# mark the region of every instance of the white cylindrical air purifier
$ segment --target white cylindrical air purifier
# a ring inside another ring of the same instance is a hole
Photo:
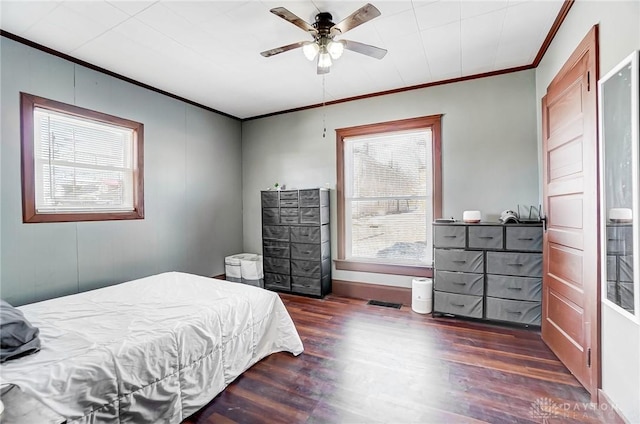
[[[432,312],[432,280],[425,278],[416,278],[412,280],[412,310],[417,313],[426,314]]]

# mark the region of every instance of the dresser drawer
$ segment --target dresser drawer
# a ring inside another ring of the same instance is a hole
[[[329,219],[329,207],[300,207],[300,224],[324,224],[328,223]]]
[[[272,207],[277,208],[279,204],[279,192],[277,191],[264,191],[262,192],[261,193],[261,203],[263,208]]]
[[[285,241],[265,240],[263,242],[263,255],[269,257],[286,258],[290,258],[290,243]]]
[[[478,273],[484,273],[484,260],[482,251],[468,251],[452,249],[434,249],[434,262],[435,268],[439,270]]]
[[[634,286],[633,282],[621,282],[618,286],[620,301],[619,303],[621,307],[627,310],[632,311],[634,307]]]
[[[291,259],[316,260],[316,261],[330,258],[330,252],[329,243],[328,242],[321,244],[313,244],[291,243]]]
[[[309,189],[307,190],[300,190],[299,195],[300,207],[320,207],[320,190],[314,189]]]
[[[291,281],[291,288],[292,292],[296,293],[312,295],[317,296],[321,296],[322,286],[322,279],[318,278],[313,278],[297,276],[292,276]]]
[[[281,191],[280,192],[280,202],[287,201],[298,201],[298,191],[296,190],[283,190]]]
[[[433,228],[434,233],[433,238],[433,243],[434,247],[459,248],[466,248],[466,227],[459,225],[435,225]]]
[[[263,240],[270,240],[289,241],[290,237],[290,226],[285,226],[277,225],[273,226],[267,225],[263,225]]]
[[[330,270],[330,260],[319,261],[299,260],[293,260],[292,258],[291,262],[291,275],[298,276],[304,276],[308,277],[321,278],[324,274],[329,274]]]
[[[478,274],[455,272],[435,270],[434,289],[440,291],[455,293],[476,295],[483,296],[484,288],[484,274]]]
[[[542,244],[543,232],[541,227],[537,226],[526,227],[516,226],[506,226],[506,250],[519,250],[541,252],[542,250]]]
[[[295,224],[299,223],[299,208],[280,208],[280,223],[285,224]]]
[[[290,274],[290,263],[289,259],[276,258],[264,256],[263,259],[263,264],[264,272],[267,273],[272,272],[270,273]]]
[[[494,252],[487,252],[487,273],[494,274],[521,276],[530,276],[532,277],[541,276],[542,272],[542,254],[538,253]]]
[[[263,225],[274,224],[280,224],[279,209],[277,208],[263,208],[262,211],[262,221]]]
[[[632,253],[633,239],[632,226],[628,225],[607,225],[606,229],[607,237],[606,245],[607,253],[614,254],[624,254],[628,255]]]
[[[482,296],[476,296],[450,293],[435,291],[434,294],[434,311],[437,312],[477,318],[483,318],[483,300]]]
[[[487,275],[487,296],[510,299],[536,301],[541,301],[542,281],[541,277],[519,277],[495,275]]]
[[[296,226],[291,228],[291,242],[300,243],[320,243],[329,240],[330,234],[328,225],[324,225],[322,226]]]
[[[281,200],[280,203],[280,207],[282,208],[286,207],[291,208],[297,208],[298,206],[298,200],[296,199],[294,200]]]
[[[468,247],[471,248],[494,249],[502,249],[503,245],[503,228],[500,226],[470,226],[468,229]]]
[[[282,290],[290,291],[291,287],[291,283],[289,275],[278,274],[265,272],[264,275],[264,280],[265,288],[269,289]]]
[[[623,256],[618,256],[618,273],[619,271],[618,277],[619,281],[624,282],[633,282],[633,255],[627,255]]]
[[[487,297],[486,306],[486,317],[489,319],[518,323],[536,325],[540,325],[541,321],[541,303],[537,302],[510,300]]]

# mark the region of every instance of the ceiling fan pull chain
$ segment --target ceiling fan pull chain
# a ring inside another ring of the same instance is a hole
[[[323,109],[323,132],[322,137],[326,139],[326,99],[325,80],[325,76],[323,73],[322,78],[322,82],[323,106],[322,111]]]

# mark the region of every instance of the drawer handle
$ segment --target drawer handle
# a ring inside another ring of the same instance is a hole
[[[459,285],[464,286],[468,283],[464,282],[453,282],[454,285]]]
[[[463,304],[451,303],[452,306],[460,307],[464,307],[465,305]]]
[[[459,236],[453,235],[446,235],[443,237],[448,238],[456,238]]]
[[[453,260],[452,262],[456,263],[460,263],[462,264],[466,263],[466,260]]]
[[[523,289],[520,287],[507,287],[508,290],[513,290],[520,291]]]
[[[509,266],[521,267],[525,265],[521,263],[512,263],[510,264],[506,264]]]
[[[520,311],[516,311],[504,310],[508,313],[513,314],[517,314],[519,315],[523,313]]]
[[[492,239],[495,237],[491,236],[480,236],[477,238],[482,239]]]
[[[616,238],[608,238],[607,241],[614,242],[614,241],[617,242],[624,241],[624,239]]]
[[[532,241],[535,239],[531,238],[518,238],[518,240],[525,241]]]

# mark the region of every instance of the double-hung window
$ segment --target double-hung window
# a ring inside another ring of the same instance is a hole
[[[419,118],[341,129],[337,130],[338,178],[338,259],[335,266],[339,269],[410,275],[427,275],[432,264],[431,222],[441,214],[440,115]]]
[[[23,222],[47,222],[134,219],[143,218],[143,184],[142,167],[143,124],[66,104],[22,93]]]

